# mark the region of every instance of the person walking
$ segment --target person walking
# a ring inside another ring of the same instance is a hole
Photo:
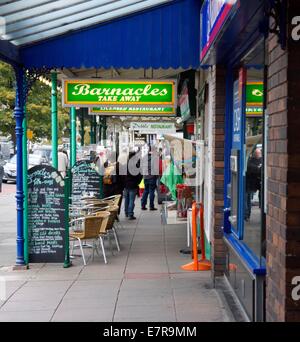
[[[61,145],[58,149],[58,170],[61,174],[64,179],[66,176],[66,172],[69,166],[69,162],[67,154],[64,151],[63,147]]]
[[[138,159],[136,159],[136,152],[130,152],[128,161],[127,166],[127,173],[124,177],[124,186],[125,208],[125,215],[131,220],[135,220],[136,218],[134,215],[135,202],[135,198],[138,192],[138,186],[142,180],[142,176],[140,170],[140,163]]]
[[[107,160],[104,164],[103,185],[103,192],[104,198],[105,198],[117,195],[121,195],[121,199],[119,205],[119,211],[118,213],[120,214],[121,205],[123,196],[124,186],[124,178],[120,173],[120,165],[119,161],[116,161],[116,153],[112,151]]]
[[[247,221],[249,221],[251,215],[252,199],[255,192],[259,191],[259,204],[261,201],[261,181],[262,159],[262,154],[261,149],[257,148],[249,159],[247,164],[246,183],[245,209],[244,218]]]
[[[157,210],[157,207],[156,209],[154,204],[155,196],[155,191],[157,187],[157,182],[159,174],[159,156],[154,151],[150,151],[145,157],[143,160],[142,171],[143,169],[144,186],[144,190],[143,195],[141,201],[141,206],[142,210],[147,210],[146,204],[147,206],[148,194],[149,196],[150,206],[150,210]]]

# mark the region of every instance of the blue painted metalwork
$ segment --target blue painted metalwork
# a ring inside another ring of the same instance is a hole
[[[26,108],[24,104],[24,114],[23,123],[22,128],[23,126],[23,149],[22,153],[23,159],[23,181],[24,203],[23,225],[24,243],[24,259],[26,264],[28,264],[28,188],[27,181],[28,171],[27,173],[28,167],[28,155],[27,134],[27,119],[28,115],[26,112]]]
[[[238,208],[239,212],[238,217],[238,236],[241,241],[244,237],[244,223],[245,201],[244,201],[246,190],[246,171],[247,167],[246,162],[246,143],[245,139],[246,125],[246,88],[247,76],[247,72],[245,69],[245,78],[242,91],[241,116],[242,117],[241,124],[241,143],[240,156],[239,171],[240,175],[239,182],[239,188],[238,195],[240,200],[239,201]]]
[[[90,28],[50,39],[37,44],[21,48],[20,52],[22,61],[27,68],[48,66],[46,67],[68,68],[72,67],[121,68],[195,68],[199,67],[200,41],[200,14],[201,0],[177,0],[156,8],[135,14]]]
[[[232,233],[236,235],[238,239],[242,240],[244,235],[244,212],[245,180],[245,131],[246,117],[245,113],[246,109],[246,75],[242,86],[238,83],[245,77],[240,78],[234,82],[233,87],[233,93],[232,134],[232,149],[239,151],[238,174],[239,174],[238,181],[238,204],[237,223],[236,230],[232,229]],[[240,74],[247,72],[244,68],[240,70]],[[241,95],[239,92],[239,87],[242,92]],[[235,118],[237,114],[238,118]],[[238,114],[235,113],[238,111]]]
[[[226,28],[219,33],[216,40],[208,52],[202,63],[203,66],[208,65],[221,64],[229,66],[235,65],[245,53],[254,42],[264,37],[265,23],[265,5],[264,1],[258,0],[239,0],[239,7],[230,14],[225,24]]]
[[[16,265],[21,266],[25,265],[24,254],[24,238],[23,225],[24,219],[23,214],[24,208],[23,203],[24,199],[23,184],[23,158],[22,154],[23,134],[23,127],[22,127],[24,115],[24,108],[26,95],[24,90],[25,90],[24,84],[25,80],[23,68],[19,67],[15,67],[16,81],[16,102],[14,111],[14,115],[16,122],[16,136],[17,158],[16,196],[17,210],[17,250]]]
[[[224,208],[230,208],[231,202],[228,196],[228,192],[227,185],[231,182],[230,159],[232,144],[232,129],[233,95],[232,91],[233,87],[233,70],[228,67],[226,78],[226,102],[225,125],[225,133],[224,170]],[[224,212],[224,230],[227,234],[231,232],[231,225],[229,221],[230,211],[228,210]]]
[[[205,0],[205,1],[201,9],[200,19],[201,25],[201,32],[200,59],[203,60],[212,45],[217,38],[227,20],[232,16],[239,6],[239,2],[231,3],[225,0],[219,1],[217,2],[213,0]]]
[[[22,63],[20,61],[19,51],[17,47],[10,42],[5,40],[0,39],[0,59],[10,64],[18,64]]]
[[[259,259],[249,248],[244,242],[240,241],[237,239],[231,234],[226,234],[225,232],[224,236],[225,238],[232,247],[239,255],[246,264],[249,270],[253,273],[257,275],[266,275],[266,266],[265,259],[263,258]]]

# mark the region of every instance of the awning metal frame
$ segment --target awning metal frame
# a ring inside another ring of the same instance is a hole
[[[33,43],[70,32],[75,31],[114,19],[128,15],[170,2],[171,0],[14,0],[7,4],[7,1],[0,1],[0,17],[4,18],[6,23],[6,33],[1,36],[1,38],[10,41],[15,45],[20,46]]]

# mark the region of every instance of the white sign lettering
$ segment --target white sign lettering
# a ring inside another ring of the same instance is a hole
[[[292,20],[292,25],[295,26],[292,30],[292,39],[295,41],[299,41],[300,39],[300,16],[295,16]]]
[[[291,296],[293,300],[296,301],[300,300],[300,276],[297,276],[292,279],[292,285],[297,285],[293,288]]]
[[[133,130],[137,131],[142,134],[169,134],[174,133],[176,132],[176,128],[174,123],[148,122],[131,122],[130,127]]]

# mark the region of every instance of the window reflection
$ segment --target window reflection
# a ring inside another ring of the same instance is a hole
[[[263,102],[254,104],[252,109],[247,103],[245,133],[245,141],[246,145],[245,152],[245,169],[244,173],[245,179],[244,204],[244,241],[251,250],[259,257],[261,256],[262,246],[262,209],[263,187],[263,143]],[[263,86],[262,77],[253,81],[251,70],[248,71],[248,84],[251,84],[251,92],[255,92],[258,93]],[[254,76],[258,77],[258,72],[256,71]],[[257,85],[257,89],[255,91],[255,84]]]

